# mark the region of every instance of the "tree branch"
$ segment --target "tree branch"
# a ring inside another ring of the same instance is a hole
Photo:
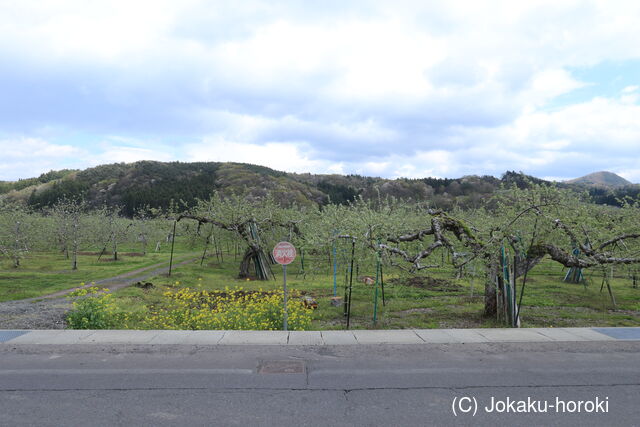
[[[616,237],[604,242],[600,245],[598,246],[597,250],[599,251],[603,249],[608,246],[623,240],[628,239],[636,238],[640,238],[640,233],[632,233],[630,234],[624,234]]]

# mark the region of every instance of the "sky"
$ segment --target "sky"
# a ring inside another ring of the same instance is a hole
[[[156,0],[150,1],[0,0],[0,180],[17,180],[64,168],[82,169],[100,164],[144,160],[173,161],[231,161],[258,164],[290,172],[358,174],[387,177],[460,177],[466,175],[500,175],[509,169],[548,179],[563,180],[602,170],[612,171],[636,183],[640,180],[640,1],[402,1],[238,1]]]

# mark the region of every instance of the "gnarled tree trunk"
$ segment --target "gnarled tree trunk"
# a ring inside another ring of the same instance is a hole
[[[246,249],[240,264],[239,274],[238,278],[247,278],[251,276],[250,271],[251,262],[257,254],[256,250],[250,246]]]

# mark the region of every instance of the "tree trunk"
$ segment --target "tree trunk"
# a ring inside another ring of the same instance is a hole
[[[77,257],[79,242],[78,227],[80,226],[78,225],[79,219],[76,217],[74,221],[73,228],[73,253],[72,266],[72,270],[77,270]]]
[[[485,285],[485,302],[484,315],[488,317],[497,318],[497,292],[496,283],[497,271],[498,267],[496,262],[491,262],[487,267],[487,275]]]
[[[246,278],[250,277],[250,268],[251,260],[255,257],[256,251],[252,247],[248,247],[245,252],[241,261],[240,266],[239,278]]]
[[[78,245],[77,241],[74,241],[73,253],[72,266],[72,270],[77,270],[77,259]]]
[[[260,247],[253,246],[249,246],[246,250],[241,261],[240,266],[239,278],[244,278],[255,277],[259,280],[269,280],[268,260]],[[252,275],[250,271],[252,260],[255,268],[254,272],[255,276]]]

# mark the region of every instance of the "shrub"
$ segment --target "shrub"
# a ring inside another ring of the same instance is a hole
[[[245,291],[241,288],[230,289],[226,287],[224,291],[200,291],[184,288],[174,292],[165,292],[164,296],[170,301],[162,307],[151,310],[149,314],[144,320],[145,327],[156,329],[179,329],[202,330],[222,329],[231,330],[280,330],[283,326],[283,291]],[[292,291],[287,304],[288,314],[288,329],[293,330],[305,330],[311,325],[311,313],[299,299],[299,295],[296,291]]]
[[[109,329],[114,328],[120,325],[123,319],[124,314],[118,311],[115,304],[112,299],[112,295],[108,289],[101,290],[96,287],[92,287],[77,290],[71,293],[68,297],[79,298],[73,304],[73,309],[67,314],[66,321],[69,328],[74,329]]]

